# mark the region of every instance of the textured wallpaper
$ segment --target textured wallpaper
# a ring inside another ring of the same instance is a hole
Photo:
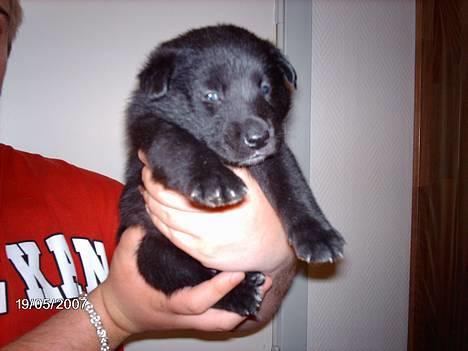
[[[313,268],[309,285],[308,350],[360,351],[365,350],[406,350],[407,330],[412,173],[413,94],[414,76],[415,8],[414,1],[339,1],[313,0],[312,24],[311,184],[325,212],[331,221],[343,234],[347,241],[345,260],[336,267],[335,274],[325,280]]]

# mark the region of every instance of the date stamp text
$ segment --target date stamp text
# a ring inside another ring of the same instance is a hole
[[[66,299],[54,298],[35,298],[31,299],[24,298],[15,300],[18,310],[42,309],[49,310],[73,310],[84,309],[86,301],[84,299],[76,298],[71,299],[67,298]]]

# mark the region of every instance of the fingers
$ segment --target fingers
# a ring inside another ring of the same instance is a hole
[[[244,279],[245,274],[241,272],[222,272],[209,280],[204,282],[194,287],[184,289],[173,294],[169,301],[169,306],[174,313],[189,315],[199,315],[205,312],[234,288]]]
[[[191,288],[187,288],[180,291],[171,296],[168,305],[172,312],[179,314],[178,322],[179,328],[196,329],[206,331],[230,331],[247,318],[228,311],[210,308],[217,302],[239,284],[244,278],[246,274],[239,272],[230,273],[228,272],[222,272],[210,280]]]
[[[246,276],[242,273],[234,273],[222,272],[210,280],[192,288],[188,288],[178,292],[171,296],[169,306],[171,306],[173,312],[179,314],[178,323],[179,328],[194,329],[205,331],[218,331],[220,332],[232,330],[247,318],[232,312],[211,308],[211,307],[240,282]],[[272,279],[267,275],[265,282],[261,289],[262,297],[271,288]]]
[[[151,170],[147,167],[143,167],[142,172],[142,178],[144,185],[145,189],[150,193],[155,200],[168,207],[177,209],[185,211],[201,212],[201,209],[194,207],[191,203],[186,197],[179,193],[173,190],[167,189],[162,183],[153,181]]]
[[[197,258],[199,252],[198,251],[200,244],[200,239],[192,234],[179,231],[167,225],[163,222],[156,216],[150,215],[152,219],[154,225],[159,229],[161,233],[165,236],[176,246],[193,257]]]
[[[244,279],[245,274],[241,272],[234,273],[224,272],[217,275],[210,280],[193,287],[184,289],[176,292],[169,297],[150,287],[137,275],[135,253],[144,235],[144,231],[139,227],[131,227],[125,231],[114,254],[110,276],[113,276],[115,282],[115,269],[129,279],[138,292],[138,299],[149,302],[146,306],[152,306],[151,312],[142,310],[137,313],[138,317],[134,317],[131,312],[127,315],[126,319],[133,318],[140,318],[140,325],[147,329],[147,325],[155,325],[162,329],[195,329],[205,331],[230,331],[246,319],[232,312],[212,308],[212,306],[239,284]],[[114,295],[116,291],[122,291],[124,285],[114,284],[111,289]],[[128,294],[124,294],[123,301],[132,300],[127,298]],[[130,311],[135,311],[133,307]]]
[[[179,329],[193,329],[202,331],[219,332],[224,332],[233,330],[239,324],[247,318],[232,312],[216,309],[210,309],[201,315],[186,315],[180,316],[178,323]]]
[[[251,227],[244,225],[248,223],[249,211],[247,207],[241,207],[227,211],[207,212],[194,213],[168,207],[151,198],[146,192],[144,195],[152,222],[160,231],[165,236],[176,246],[202,262],[207,263],[204,259],[220,256],[218,251],[221,247],[227,247],[232,244],[240,243],[247,241],[240,236],[247,237]],[[240,235],[233,235],[234,228],[238,229],[234,231]]]
[[[170,302],[178,305],[178,311],[183,313],[178,323],[182,328],[195,329],[206,331],[230,331],[247,318],[235,313],[218,309],[210,308],[205,311],[199,306],[203,305],[205,309],[210,303],[214,304],[229,286],[244,275],[237,273],[232,277],[232,273],[228,273],[222,272],[211,280],[189,290],[181,291],[179,296],[173,296],[174,300]],[[193,298],[192,294],[196,288],[205,289],[210,284],[214,283],[214,279],[227,279],[229,282],[221,282],[226,285],[220,289],[215,287],[211,292],[200,292],[201,301]],[[262,297],[271,288],[272,282],[270,277],[266,275],[266,280],[261,289]],[[222,278],[220,277],[226,274],[231,274],[231,277],[227,276]],[[213,298],[208,301],[204,301],[209,297]],[[179,304],[187,304],[182,307]],[[177,301],[181,298],[183,302]],[[192,299],[191,303],[186,303]]]
[[[143,190],[142,194],[145,200],[146,205],[149,211],[149,214],[155,223],[159,221],[170,226],[170,228],[178,231],[193,234],[194,229],[199,228],[205,228],[210,227],[208,224],[216,222],[217,223],[225,221],[226,219],[223,211],[216,211],[204,212],[196,210],[195,211],[176,208],[172,205],[167,205],[164,203],[160,202],[161,197],[164,197],[164,194],[158,194],[158,199],[151,196],[149,192]],[[163,192],[172,192],[170,191],[164,190]],[[231,213],[230,211],[227,215]]]
[[[178,192],[167,188],[159,182],[154,181],[146,156],[140,149],[138,153],[140,159],[145,165],[142,170],[142,178],[145,188],[155,200],[168,207],[191,212],[205,212],[202,208],[194,206],[187,198]],[[242,179],[249,189],[248,197],[250,197],[250,188],[254,189],[255,193],[261,191],[258,185],[251,175],[249,171],[244,168],[237,168],[229,167],[234,173]]]

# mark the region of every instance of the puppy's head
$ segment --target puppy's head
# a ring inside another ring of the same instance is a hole
[[[276,151],[283,138],[283,122],[290,108],[291,90],[296,84],[296,72],[284,56],[270,43],[241,28],[224,25],[203,28],[191,31],[175,39],[160,45],[152,54],[139,76],[139,85],[133,97],[129,111],[130,119],[136,119],[142,115],[163,119],[184,129],[215,152],[227,163],[234,165],[250,165],[260,162]]]

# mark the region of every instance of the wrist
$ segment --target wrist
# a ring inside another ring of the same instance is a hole
[[[93,304],[95,310],[100,317],[103,326],[106,331],[110,346],[111,350],[117,348],[131,333],[120,326],[118,322],[112,316],[107,306],[103,296],[102,289],[99,287],[92,291],[88,296],[88,300]],[[98,344],[100,338],[96,337]],[[94,328],[95,327],[90,324],[90,327]]]

